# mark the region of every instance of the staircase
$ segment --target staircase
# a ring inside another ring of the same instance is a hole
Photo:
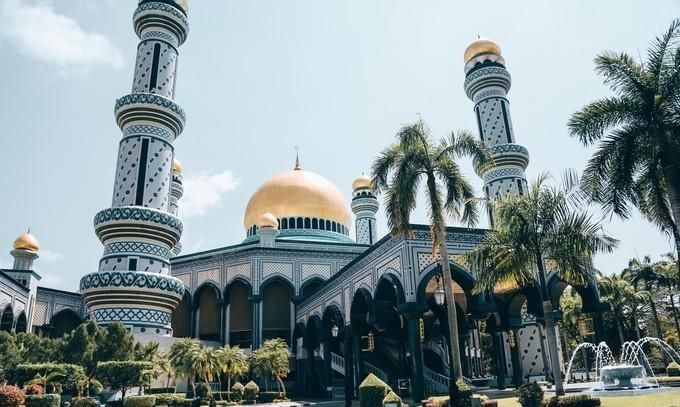
[[[384,382],[389,384],[389,381],[388,374],[384,371],[376,366],[370,363],[365,361],[364,364],[365,369],[367,373],[372,373]]]
[[[343,375],[345,375],[345,361],[343,356],[331,352],[330,354],[331,358],[331,369]]]

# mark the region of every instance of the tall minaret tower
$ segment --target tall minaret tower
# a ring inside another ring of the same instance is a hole
[[[180,162],[175,158],[172,165],[172,182],[170,196],[169,211],[173,216],[178,216],[178,202],[183,195],[184,191],[182,183],[183,177],[182,172],[183,168]],[[179,240],[172,249],[171,252],[171,257],[178,255],[181,251],[182,245]]]
[[[364,175],[361,175],[354,180],[352,184],[353,191],[352,196],[351,208],[356,217],[355,224],[356,242],[362,244],[373,245],[377,240],[376,214],[379,207],[378,198],[374,195],[372,186],[371,179]]]
[[[170,276],[170,252],[179,241],[182,231],[182,223],[171,211],[174,149],[172,144],[182,131],[185,123],[185,113],[174,100],[178,47],[183,44],[188,34],[187,0],[141,0],[133,16],[134,29],[140,40],[138,47],[131,93],[117,100],[115,106],[115,117],[123,135],[119,146],[113,194],[112,207],[98,212],[94,220],[95,231],[104,246],[104,252],[99,264],[99,271],[84,276],[80,282],[80,291],[89,310],[90,318],[101,324],[119,321],[128,326],[134,334],[172,335],[171,316],[186,289],[181,281]]]
[[[484,180],[484,193],[489,200],[508,194],[523,194],[527,189],[525,170],[529,161],[528,150],[515,142],[507,95],[511,85],[511,77],[507,70],[499,45],[489,39],[478,39],[470,44],[464,54],[466,76],[464,85],[467,96],[475,103],[474,108],[481,140],[486,144],[493,159],[493,165],[484,167],[475,166],[476,173]],[[489,213],[490,225],[494,226],[493,214]]]

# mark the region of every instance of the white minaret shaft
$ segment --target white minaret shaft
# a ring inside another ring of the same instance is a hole
[[[486,144],[493,159],[493,165],[482,167],[476,165],[475,170],[484,182],[484,193],[488,199],[494,199],[507,194],[523,194],[527,189],[525,170],[529,162],[528,149],[516,143],[507,96],[511,83],[511,78],[497,44],[489,40],[481,39],[473,42],[465,52],[465,70],[466,76],[464,85],[467,96],[475,103],[474,108],[481,140]],[[491,227],[494,222],[492,213],[489,213]]]
[[[141,0],[133,16],[134,27],[139,39],[132,92],[116,101],[115,114],[118,125],[123,133],[119,148],[112,203],[112,207],[99,212],[95,217],[95,230],[105,249],[99,265],[99,272],[86,275],[81,280],[80,289],[92,319],[103,324],[120,320],[136,333],[171,334],[171,313],[179,302],[184,290],[182,282],[169,276],[171,251],[177,247],[182,231],[182,223],[177,217],[177,200],[181,195],[181,179],[173,171],[174,148],[173,143],[183,130],[185,121],[184,111],[174,100],[176,67],[179,47],[184,43],[188,33],[186,1],[175,0]]]
[[[370,178],[363,175],[354,180],[352,185],[353,189],[352,197],[351,208],[356,217],[355,223],[356,243],[371,245],[377,241],[377,228],[376,215],[379,208],[379,202],[373,191]]]

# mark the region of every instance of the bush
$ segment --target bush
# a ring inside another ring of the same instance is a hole
[[[147,393],[150,395],[161,394],[172,394],[176,393],[176,388],[174,387],[162,387],[158,388],[154,388],[148,389]]]
[[[206,399],[208,396],[210,389],[210,388],[207,384],[200,382],[195,385],[196,392],[195,397],[201,399]]]
[[[73,405],[76,407],[100,407],[100,403],[98,399],[94,398],[91,398],[83,397],[78,399],[77,399]]]
[[[83,367],[78,365],[58,363],[44,363],[42,364],[19,364],[13,369],[9,373],[10,380],[16,383],[17,385],[22,386],[27,382],[33,379],[39,374],[44,376],[50,373],[56,372],[63,376],[58,382],[70,393],[76,390],[78,382],[86,377]],[[61,389],[44,389],[49,393],[55,390],[61,391]]]
[[[473,393],[471,387],[467,383],[462,380],[458,380],[456,383],[458,390],[458,400],[454,403],[455,407],[470,407],[472,404],[472,399]]]
[[[130,396],[124,399],[124,407],[153,407],[156,403],[156,396]]]
[[[532,382],[520,386],[516,393],[518,398],[518,402],[524,407],[541,407],[543,403],[543,391],[541,387],[536,382]]]
[[[152,370],[154,365],[150,362],[132,361],[110,361],[97,364],[95,376],[107,385],[114,391],[122,391],[123,398],[128,388],[137,386],[141,381],[142,372]]]
[[[552,397],[547,403],[543,403],[545,407],[599,407],[601,403],[600,399],[586,394],[580,394],[578,395],[574,395],[558,397]]]
[[[25,396],[21,389],[15,386],[7,385],[0,388],[0,406],[7,407],[18,407],[24,404],[25,400]]]
[[[60,396],[56,394],[46,394],[44,395],[28,395],[25,400],[25,407],[60,407]]]
[[[186,400],[186,396],[184,394],[170,393],[163,394],[155,394],[156,400],[156,406],[164,406],[175,407],[179,405],[183,400]]]
[[[24,386],[23,390],[26,396],[27,395],[40,395],[44,394],[44,390],[43,386],[36,384],[31,384],[33,385],[28,385]]]
[[[231,395],[233,400],[239,402],[243,399],[244,393],[244,387],[240,382],[236,382],[232,387],[231,391]]]
[[[247,402],[254,403],[257,399],[259,391],[259,386],[258,388],[257,384],[252,381],[250,381],[244,386],[243,400]]]
[[[115,400],[113,401],[109,401],[106,403],[106,407],[124,407],[124,405],[123,400]]]
[[[359,401],[360,407],[381,407],[386,394],[392,390],[389,386],[372,373],[370,373],[359,386]]]
[[[402,405],[402,401],[400,397],[395,393],[391,390],[385,397],[382,402],[383,406],[388,403],[392,404],[396,404],[397,407],[401,407]]]
[[[667,376],[672,377],[676,377],[680,376],[680,364],[679,364],[675,362],[671,362],[667,367],[666,370]]]
[[[263,403],[271,403],[275,401],[275,400],[279,400],[285,398],[285,394],[284,396],[281,392],[275,391],[270,391],[266,392],[260,392],[258,398],[258,402]]]

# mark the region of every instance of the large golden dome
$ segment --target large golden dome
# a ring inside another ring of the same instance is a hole
[[[14,242],[13,247],[16,250],[27,250],[37,252],[40,250],[40,245],[37,239],[29,232],[20,235]]]
[[[338,222],[348,228],[351,224],[351,214],[347,202],[342,194],[335,185],[320,175],[297,168],[277,175],[268,180],[257,189],[248,202],[244,218],[244,225],[246,229],[258,224],[261,216],[269,212],[279,219],[290,217],[304,217],[315,218]]]
[[[499,45],[494,41],[489,39],[479,38],[471,43],[466,49],[464,53],[464,62],[467,64],[469,61],[477,56],[484,54],[491,54],[501,56],[501,50]]]

